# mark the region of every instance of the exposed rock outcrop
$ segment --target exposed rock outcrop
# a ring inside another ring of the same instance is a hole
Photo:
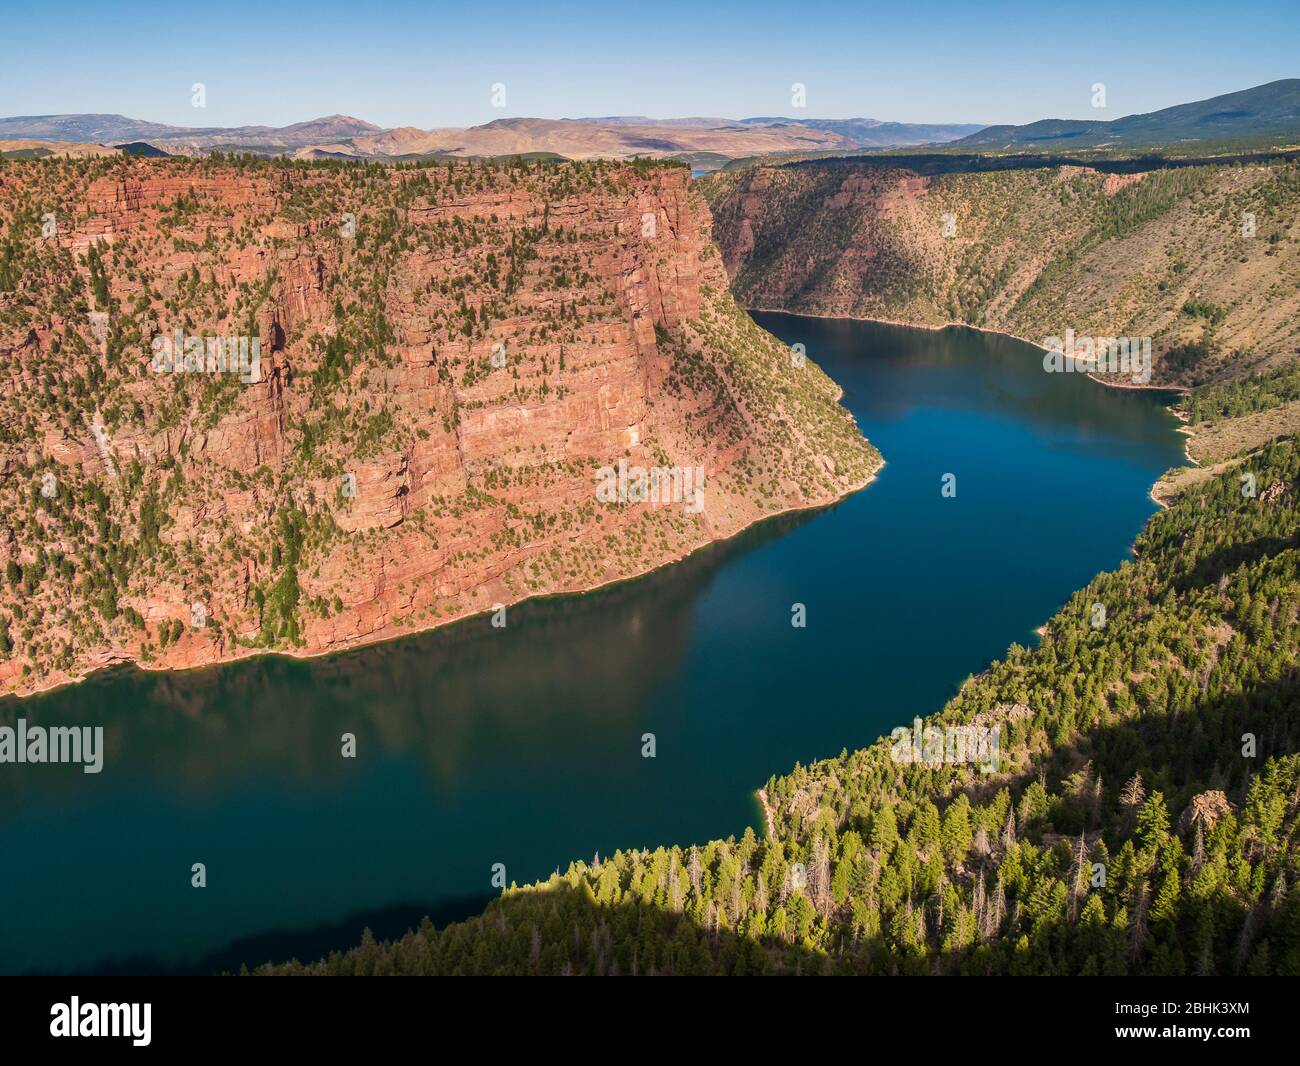
[[[1010,167],[1007,160],[989,159],[982,170],[936,156],[912,167],[886,158],[870,163],[840,160],[807,161],[787,166],[756,166],[709,175],[700,183],[714,210],[714,230],[738,301],[749,307],[819,315],[873,318],[924,326],[962,323],[1009,333],[1039,344],[1070,329],[1078,336],[1151,338],[1155,384],[1186,385],[1243,375],[1293,359],[1300,348],[1300,180],[1295,162],[1183,167],[1132,173],[1107,173],[1085,166]]]
[[[123,658],[171,668],[219,661],[270,649],[311,655],[437,625],[538,594],[581,590],[657,567],[778,510],[824,504],[868,481],[879,460],[839,404],[835,384],[754,326],[730,299],[707,208],[683,168],[597,164],[394,168],[138,160],[110,163],[21,163],[0,170],[0,218],[22,276],[0,292],[0,408],[6,465],[0,488],[15,560],[0,605],[13,646],[0,665],[0,691],[29,691]],[[702,469],[702,498],[601,500],[602,470]],[[62,224],[44,240],[22,211],[32,199],[52,203]],[[242,338],[245,353],[224,370],[207,338]],[[108,311],[111,329],[101,344],[91,334],[89,311]],[[158,353],[163,338],[178,348],[168,365]]]

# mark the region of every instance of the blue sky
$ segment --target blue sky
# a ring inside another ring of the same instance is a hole
[[[626,3],[621,0],[463,0],[457,3],[244,3],[88,3],[51,1],[8,6],[0,18],[0,115],[105,112],[182,125],[284,124],[344,112],[386,126],[464,126],[507,116],[576,117],[620,114],[729,116],[868,117],[904,121],[1026,122],[1045,117],[1116,118],[1300,74],[1300,3],[1148,0],[1016,3],[780,0]],[[791,108],[791,85],[806,85],[807,109]],[[1090,106],[1095,82],[1106,84],[1106,110]],[[191,107],[191,85],[206,85],[207,107]],[[506,108],[491,107],[493,83],[506,85]]]

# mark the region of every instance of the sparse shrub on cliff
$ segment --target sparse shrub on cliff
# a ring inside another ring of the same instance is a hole
[[[1249,165],[1155,166],[1145,173],[1051,165],[1007,169],[991,166],[955,173],[885,157],[875,161],[812,161],[789,166],[752,166],[705,178],[700,183],[714,208],[716,234],[738,299],[749,307],[869,317],[932,325],[955,321],[1037,339],[1060,334],[1064,321],[1097,336],[1135,335],[1154,337],[1156,382],[1191,384],[1246,372],[1245,351],[1292,356],[1300,344],[1300,289],[1277,282],[1294,274],[1299,255],[1300,163],[1272,161]],[[1203,324],[1215,330],[1207,345],[1196,335]]]
[[[779,369],[780,347],[733,306],[688,169],[673,163],[462,162],[394,167],[264,161],[215,153],[207,158],[5,162],[0,197],[0,343],[13,386],[0,397],[0,445],[23,475],[0,480],[0,506],[12,516],[14,567],[2,607],[26,607],[11,686],[92,661],[115,623],[119,649],[161,664],[200,661],[250,647],[317,648],[338,612],[356,610],[354,630],[381,616],[410,627],[473,612],[475,588],[496,579],[522,593],[570,590],[641,572],[776,509],[827,502],[867,479],[879,459],[836,405],[837,392],[811,364],[800,377]],[[722,525],[707,528],[688,515],[613,514],[594,506],[588,466],[615,462],[629,447],[707,465],[729,502]],[[150,341],[177,329],[187,336],[255,336],[263,358],[256,382],[227,375],[151,373]],[[413,559],[418,602],[386,613],[356,605],[350,574]],[[187,615],[196,595],[210,607],[213,624],[180,641],[181,630],[143,619]],[[57,476],[53,495],[33,489],[32,450]],[[646,237],[639,221],[651,202],[673,225]],[[369,467],[355,498],[337,492],[339,474]],[[96,418],[106,434],[102,448],[86,430]],[[44,619],[49,640],[23,635]]]
[[[1300,804],[1300,584],[1295,537],[1300,480],[1300,441],[1275,442],[1250,462],[1262,485],[1275,486],[1269,498],[1242,496],[1235,470],[1202,485],[1150,520],[1132,561],[1091,581],[1050,621],[1038,648],[1014,646],[927,721],[938,726],[994,728],[1002,738],[1003,763],[993,775],[970,764],[901,760],[891,739],[771,777],[759,794],[766,830],[702,843],[627,848],[570,866],[542,882],[506,889],[481,915],[436,930],[429,921],[391,943],[365,936],[359,946],[321,959],[265,965],[257,973],[344,975],[460,974],[633,975],[743,974],[1293,976],[1300,972],[1300,896],[1293,887]],[[1099,600],[1115,608],[1102,628],[1092,625],[1091,605]]]

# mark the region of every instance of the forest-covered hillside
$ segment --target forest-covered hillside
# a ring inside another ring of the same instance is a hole
[[[1133,560],[1092,580],[1048,622],[1038,648],[1018,647],[964,687],[929,723],[997,729],[999,769],[898,762],[888,740],[772,778],[761,792],[769,831],[693,846],[621,851],[502,895],[480,916],[439,931],[427,924],[393,944],[372,941],[315,963],[263,967],[261,973],[388,974],[715,974],[843,972],[885,974],[1300,974],[1300,850],[1300,747],[1300,443],[1292,436],[1266,446],[1229,472],[1192,488],[1152,519],[1137,541]],[[1204,410],[1224,398],[1201,393],[1188,404]]]
[[[924,158],[899,159],[810,161],[784,166],[755,165],[710,176],[697,182],[713,209],[714,229],[737,299],[747,307],[820,315],[874,318],[931,326],[954,322],[1010,333],[1040,344],[1071,329],[1079,337],[1151,339],[1155,383],[1194,386],[1267,369],[1291,361],[1300,345],[1300,231],[1295,227],[1300,196],[1300,164],[1283,161],[1168,167],[1155,160],[1146,172],[1059,164],[1009,170],[990,160],[962,172],[934,172]]]

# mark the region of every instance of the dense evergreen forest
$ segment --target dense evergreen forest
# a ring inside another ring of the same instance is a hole
[[[1300,975],[1300,754],[1300,443],[1293,437],[1272,443],[1235,470],[1196,486],[1148,522],[1129,562],[1092,580],[1049,621],[1037,648],[1011,647],[1003,660],[967,682],[930,723],[998,729],[1000,765],[991,774],[969,764],[928,765],[894,759],[890,739],[771,779],[761,793],[769,830],[696,846],[625,851],[572,866],[545,882],[508,890],[480,916],[436,931],[428,922],[394,943],[373,941],[306,966],[296,961],[256,971],[281,974],[796,974]],[[1276,384],[1193,394],[1186,409],[1246,412],[1275,401]]]
[[[1247,414],[1270,410],[1300,399],[1300,360],[1250,377],[1196,390],[1187,399],[1184,406],[1192,425],[1203,421],[1239,417]]]

